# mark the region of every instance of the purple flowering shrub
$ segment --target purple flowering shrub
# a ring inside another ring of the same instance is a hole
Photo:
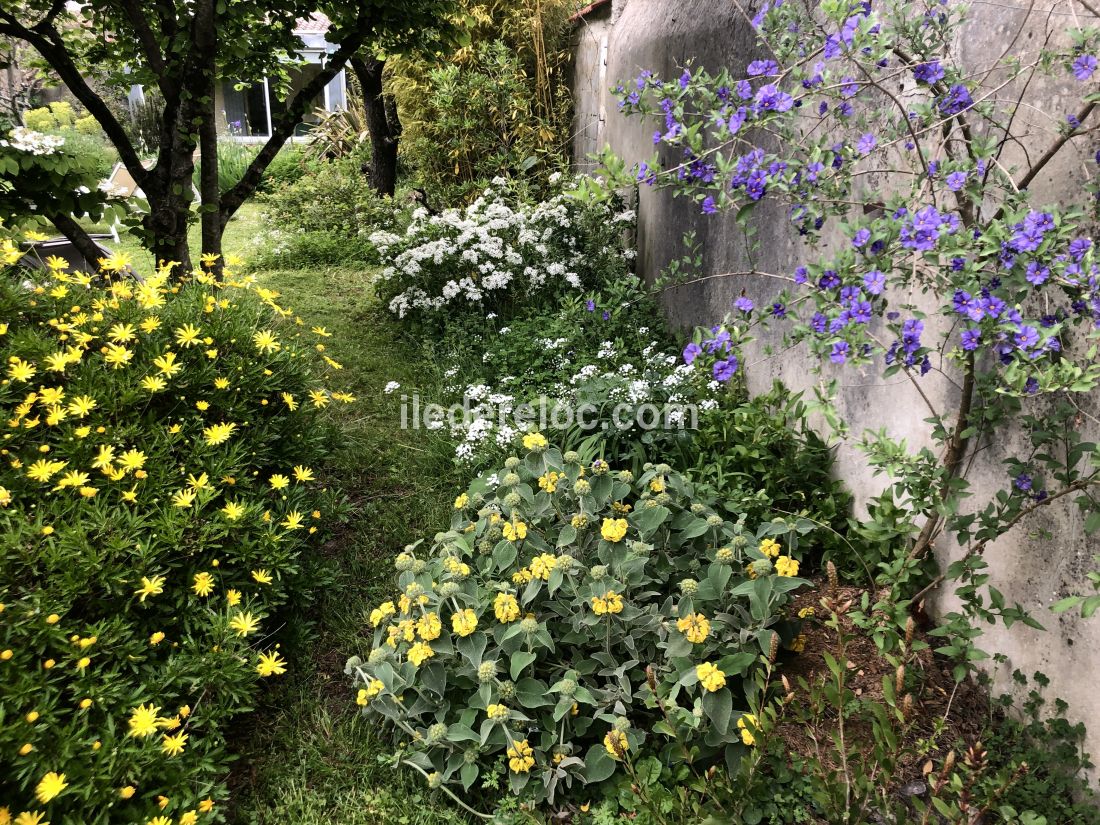
[[[965,11],[945,4],[831,2],[819,4],[813,18],[797,2],[769,0],[752,20],[765,58],[752,61],[743,73],[688,68],[668,79],[647,71],[616,89],[622,113],[654,123],[654,156],[633,166],[607,152],[600,177],[580,184],[576,196],[591,199],[622,185],[667,188],[694,200],[704,215],[734,210],[740,223],[765,199],[781,204],[802,262],[787,273],[752,270],[733,274],[782,285],[764,305],[740,297],[722,326],[697,331],[682,353],[687,363],[704,358],[716,381],[730,381],[744,365],[740,351],[761,329],[773,328],[786,345],[805,343],[823,370],[846,364],[910,381],[926,404],[933,448],[914,451],[883,433],[867,433],[861,442],[872,467],[892,478],[887,494],[923,519],[896,568],[909,570],[946,531],[965,548],[965,556],[947,574],[974,582],[985,547],[1035,509],[1066,496],[1080,504],[1088,533],[1100,528],[1100,462],[1095,445],[1080,436],[1086,398],[1100,383],[1100,262],[1084,222],[1097,210],[1092,188],[1080,185],[1072,193],[1091,203],[1038,204],[1027,187],[1067,145],[1094,129],[1099,30],[1070,31],[1067,38],[1051,38],[1035,54],[1001,61],[995,85],[957,63],[951,48]],[[1043,73],[1079,92],[1080,106],[1017,169],[1009,159],[1015,111],[1040,104],[999,93],[1011,80]],[[983,506],[960,513],[973,453],[1010,420],[1023,424],[1029,443],[1005,462],[1004,488]],[[956,383],[957,397],[947,409],[922,388],[922,379],[935,370]],[[996,598],[987,604],[967,590],[967,611],[982,618],[1022,616]],[[1099,596],[1084,604],[1088,613],[1100,606]]]

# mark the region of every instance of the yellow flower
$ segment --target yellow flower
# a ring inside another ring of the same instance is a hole
[[[38,801],[44,804],[48,803],[62,792],[68,785],[65,774],[59,774],[55,772],[47,772],[36,786],[35,794]]]
[[[372,679],[366,687],[359,690],[357,696],[357,705],[364,706],[372,699],[384,690],[384,683],[378,679]]]
[[[508,748],[506,753],[511,771],[518,773],[528,773],[535,764],[535,760],[533,757],[533,750],[525,738],[524,740],[514,741]]]
[[[140,323],[140,328],[147,333],[152,333],[160,327],[161,323],[160,319],[156,316],[148,316]]]
[[[442,629],[442,624],[440,618],[436,612],[430,612],[425,614],[417,621],[417,631],[424,641],[431,641],[436,639],[440,636]]]
[[[606,540],[610,542],[619,542],[625,537],[628,526],[626,519],[614,519],[604,518],[601,527],[601,536]]]
[[[601,596],[593,596],[591,600],[593,611],[596,615],[615,614],[622,612],[623,604],[621,595],[613,591],[607,591]]]
[[[800,609],[798,613],[798,617],[803,619],[814,616],[815,612],[814,608],[811,606]]]
[[[158,376],[146,376],[142,378],[141,384],[142,388],[152,393],[158,392],[164,390],[167,385],[166,381],[162,378]]]
[[[43,821],[44,813],[38,812],[25,811],[19,814],[14,821],[14,825],[49,825],[49,823]]]
[[[318,390],[311,390],[309,393],[310,399],[316,409],[324,408],[329,402],[328,396],[324,390],[320,389]]]
[[[677,627],[691,643],[696,644],[702,643],[707,637],[710,631],[710,622],[705,616],[693,612],[677,620]]]
[[[458,510],[463,509],[469,505],[469,497],[467,493],[462,493],[454,500],[454,509]]]
[[[282,659],[277,650],[266,654],[261,652],[256,670],[263,677],[267,677],[273,675],[283,675],[286,671],[286,661]]]
[[[546,492],[551,494],[556,491],[557,483],[564,475],[555,471],[551,471],[538,478],[539,487]]]
[[[262,568],[260,569],[251,571],[252,578],[259,584],[268,585],[273,582],[273,578],[267,569]]]
[[[238,503],[227,501],[221,511],[229,521],[234,521],[240,518],[245,513],[245,507]]]
[[[136,328],[131,324],[123,323],[119,322],[112,326],[107,335],[109,339],[117,343],[125,343],[132,341],[136,338]]]
[[[272,489],[277,490],[281,490],[285,488],[289,485],[289,480],[287,476],[280,474],[274,474],[269,478],[269,483]]]
[[[165,734],[162,741],[162,751],[170,756],[176,756],[183,752],[188,738],[188,734],[181,732],[175,735]]]
[[[132,785],[128,785],[119,789],[119,794],[120,798],[125,799],[129,799],[133,797],[136,792],[136,788]]]
[[[629,747],[627,738],[625,733],[619,730],[611,729],[605,736],[603,740],[604,747],[609,755],[615,759],[622,759],[625,755]]]
[[[804,651],[807,639],[805,633],[801,633],[793,639],[787,647],[790,650],[796,653],[801,653]]]
[[[287,514],[283,522],[281,522],[280,526],[289,531],[301,529],[303,516],[298,511],[292,511]]]
[[[377,608],[373,610],[370,615],[370,621],[373,627],[376,627],[384,621],[388,616],[393,615],[396,611],[395,607],[392,601],[388,601],[383,603]]]
[[[76,666],[78,670],[85,670],[91,663],[91,659],[88,657],[83,657],[77,661]]]
[[[17,357],[12,357],[9,362],[7,374],[11,380],[19,382],[25,382],[30,380],[35,375],[37,371],[31,363],[23,361]]]
[[[151,646],[155,646],[165,639],[165,635],[162,631],[157,631],[150,635],[149,639],[149,643]]]
[[[799,562],[789,556],[783,556],[776,559],[775,564],[775,569],[779,576],[792,577],[797,575],[799,571]]]
[[[756,744],[756,740],[754,734],[759,731],[759,726],[757,718],[752,713],[745,713],[737,721],[737,727],[740,731],[743,743],[748,746],[752,746]]]
[[[140,597],[140,601],[144,602],[146,597],[159,595],[163,593],[165,576],[159,575],[151,577],[142,577],[141,582],[141,587],[134,593]]]
[[[503,704],[489,704],[487,707],[487,715],[489,719],[496,721],[507,719],[509,717],[510,713],[509,709]]]
[[[460,612],[454,613],[451,618],[453,631],[460,637],[464,637],[473,633],[477,626],[477,617],[472,609],[467,608]]]
[[[239,605],[242,597],[240,592],[234,589],[226,590],[226,600],[228,605],[232,607]]]
[[[196,345],[201,342],[201,329],[190,324],[186,324],[183,326],[175,329],[174,336],[178,344],[188,347]]]
[[[192,587],[195,593],[201,597],[205,597],[214,591],[215,587],[213,576],[208,571],[202,571],[194,575],[194,582]]]
[[[182,813],[179,819],[179,825],[197,825],[198,819],[198,813],[193,810]]]
[[[550,554],[544,553],[536,557],[531,561],[530,568],[533,577],[548,581],[551,573],[556,568],[558,558]]]
[[[257,349],[262,353],[270,353],[279,351],[281,346],[272,330],[263,330],[253,334],[253,340]]]
[[[497,619],[502,623],[509,623],[519,618],[520,614],[520,609],[515,596],[507,593],[499,593],[494,600],[494,611]]]
[[[130,266],[132,262],[132,258],[130,254],[120,251],[111,252],[107,257],[98,259],[98,264],[101,270],[108,272],[120,272]]]
[[[158,369],[161,375],[171,378],[182,369],[182,365],[177,362],[175,353],[171,351],[166,351],[163,355],[153,359],[153,363]]]
[[[132,710],[129,722],[129,735],[133,737],[147,737],[157,731],[157,718],[160,708],[151,704],[147,705],[143,704]]]
[[[531,451],[537,451],[544,450],[548,445],[547,439],[541,433],[533,432],[523,436],[522,443],[524,448]]]
[[[147,458],[144,452],[136,449],[131,449],[122,453],[118,458],[118,462],[125,470],[130,471],[141,469],[146,462]]]
[[[172,497],[172,504],[178,508],[188,508],[192,506],[196,498],[196,494],[195,490],[189,488],[180,490],[174,493]]]
[[[238,427],[237,423],[227,422],[223,422],[204,428],[203,433],[205,442],[210,446],[214,446],[222,444],[230,438]]]
[[[89,396],[84,395],[73,398],[69,403],[68,408],[70,414],[75,415],[80,418],[86,417],[97,405],[97,401]]]
[[[525,539],[527,535],[527,525],[521,521],[505,523],[502,529],[503,537],[510,542],[514,542]]]
[[[706,691],[711,692],[715,692],[723,688],[726,683],[725,673],[712,663],[704,663],[696,666],[696,672],[699,682]]]
[[[761,553],[768,557],[774,558],[778,556],[781,548],[778,542],[771,538],[767,538],[760,542],[759,549]]]
[[[229,627],[237,632],[237,636],[245,637],[256,630],[259,626],[259,621],[252,616],[251,612],[237,612],[229,623]]]
[[[408,659],[415,667],[419,667],[425,660],[434,656],[434,652],[430,646],[425,642],[416,642],[409,650],[407,654]]]
[[[121,345],[111,344],[108,345],[104,354],[105,361],[115,369],[121,368],[130,362],[133,358],[133,352]]]
[[[211,811],[214,806],[214,802],[210,797],[201,801],[198,806],[200,812],[207,813]]]

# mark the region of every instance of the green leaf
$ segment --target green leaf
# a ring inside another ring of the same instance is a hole
[[[718,691],[704,693],[702,700],[702,705],[704,712],[716,730],[724,735],[728,732],[732,711],[732,695],[729,689],[724,688]]]
[[[586,782],[590,784],[600,782],[610,777],[616,771],[616,760],[612,759],[601,744],[595,744],[590,747],[584,759],[585,765],[583,772]]]
[[[511,655],[510,664],[510,674],[513,681],[518,680],[521,672],[530,664],[536,660],[537,654],[525,651],[519,651]]]

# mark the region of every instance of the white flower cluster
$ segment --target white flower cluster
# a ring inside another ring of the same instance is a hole
[[[613,213],[606,204],[584,205],[561,194],[534,205],[515,203],[503,179],[497,179],[465,210],[451,209],[433,216],[423,209],[416,210],[404,235],[379,230],[368,237],[386,264],[379,277],[394,284],[388,308],[401,319],[411,312],[437,312],[455,304],[481,305],[489,298],[525,299],[545,290],[560,294],[585,288],[579,270],[591,262],[580,220],[582,210],[599,210],[598,219],[586,222],[621,233],[620,225],[634,220],[633,212]],[[601,243],[601,254],[616,254],[608,243]]]
[[[44,134],[18,125],[10,131],[7,140],[0,140],[0,146],[8,147],[37,156],[42,156],[54,154],[64,145],[65,140],[62,136]]]

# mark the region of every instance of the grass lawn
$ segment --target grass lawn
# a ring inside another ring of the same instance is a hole
[[[343,670],[347,656],[369,652],[371,641],[366,633],[368,609],[392,594],[394,571],[391,560],[404,545],[447,526],[459,478],[453,469],[451,444],[426,432],[400,429],[399,394],[385,395],[381,389],[390,381],[400,381],[403,391],[430,389],[438,377],[418,359],[371,297],[369,269],[348,268],[256,272],[262,284],[283,293],[282,304],[293,308],[307,324],[325,326],[332,334],[325,352],[344,365],[345,387],[359,398],[356,404],[338,406],[343,440],[329,482],[340,487],[351,501],[351,517],[315,559],[323,583],[312,604],[302,607],[295,626],[282,629],[290,671],[264,695],[254,713],[242,718],[231,746],[240,758],[230,780],[229,818],[232,823],[316,825],[432,825],[465,821],[443,795],[429,792],[421,776],[383,764],[385,749],[358,714],[353,690]],[[224,250],[247,258],[260,229],[260,207],[246,204],[227,228]],[[121,247],[132,253],[137,271],[149,271],[151,256],[129,239]],[[197,248],[197,227],[191,243]]]

